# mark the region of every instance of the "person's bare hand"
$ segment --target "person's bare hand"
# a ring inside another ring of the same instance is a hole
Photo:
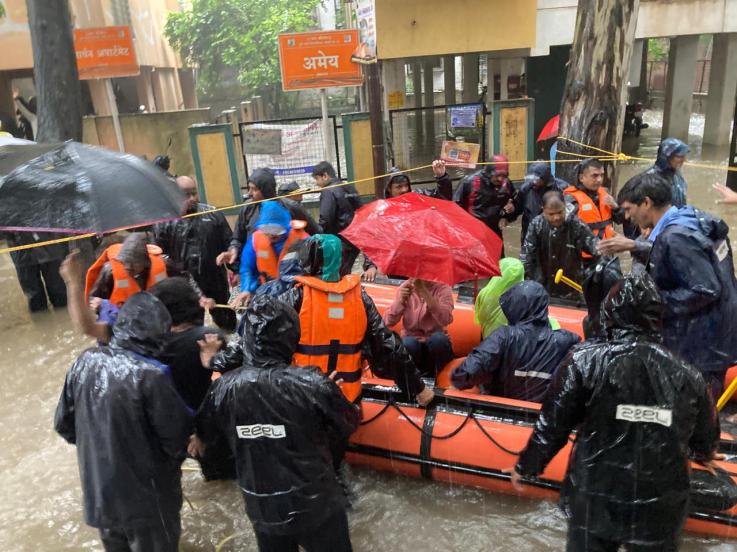
[[[81,256],[79,250],[73,250],[66,257],[61,264],[59,272],[66,285],[68,286],[82,283],[84,271],[81,261]]]
[[[613,208],[618,208],[618,205],[616,201],[611,195],[607,193],[604,199],[604,203],[610,207]]]
[[[446,166],[445,161],[441,160],[435,160],[432,164],[432,168],[433,172],[436,177],[441,177],[446,174]]]
[[[203,336],[205,338],[197,341],[201,353],[206,353],[214,355],[219,351],[223,344],[223,342],[220,338],[218,334],[212,333],[208,333]]]
[[[246,307],[249,303],[252,296],[251,292],[245,291],[240,293],[230,302],[230,306],[235,309]]]
[[[413,291],[414,287],[414,283],[413,283],[412,279],[408,279],[400,285],[399,290],[399,297],[402,304],[406,304]]]
[[[604,255],[611,255],[627,251],[632,251],[635,245],[635,241],[617,233],[616,235],[611,238],[601,240],[597,245],[597,251]]]
[[[366,281],[367,282],[374,282],[376,278],[377,272],[377,268],[372,266],[362,273],[362,280]]]
[[[98,312],[104,300],[98,297],[91,297],[89,301],[89,307],[96,313]]]
[[[206,448],[205,444],[202,441],[196,434],[192,434],[190,437],[187,449],[189,455],[194,458],[199,458],[203,456]]]
[[[13,87],[12,94],[14,100],[18,99],[20,96],[20,92],[18,88]]]
[[[716,183],[711,188],[721,197],[715,203],[728,204],[737,204],[737,193],[726,186]]]
[[[338,376],[338,372],[339,371],[335,370],[328,375],[328,379],[336,384],[336,386],[341,387],[341,386],[344,382],[344,380],[337,377]]]
[[[518,473],[515,466],[501,470],[504,473],[510,474],[510,481],[514,489],[519,492],[523,492],[524,488],[521,474]]]
[[[199,300],[199,305],[204,309],[208,310],[212,310],[216,307],[216,303],[214,299],[202,296]]]
[[[510,199],[504,207],[502,211],[506,214],[510,214],[514,213],[515,209],[513,201]]]
[[[220,266],[224,264],[232,264],[236,261],[237,257],[237,251],[234,249],[229,249],[228,251],[220,253],[216,258],[216,265]]]
[[[726,459],[726,455],[714,451],[712,454],[710,459],[705,461],[698,461],[697,463],[703,467],[711,474],[715,476],[717,475],[716,469],[717,471],[718,465],[714,462],[718,461],[722,461]]]
[[[508,223],[507,219],[501,218],[503,219],[500,219],[498,224],[499,228],[503,230],[504,229],[507,227]]]
[[[423,407],[427,406],[433,399],[435,396],[434,392],[430,387],[425,386],[421,392],[415,397],[420,406]]]

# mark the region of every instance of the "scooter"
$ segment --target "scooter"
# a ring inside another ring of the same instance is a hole
[[[626,135],[631,134],[637,137],[640,135],[641,130],[649,127],[648,123],[643,123],[642,115],[643,109],[642,104],[638,102],[633,104],[627,104],[625,109],[624,128],[623,133]]]

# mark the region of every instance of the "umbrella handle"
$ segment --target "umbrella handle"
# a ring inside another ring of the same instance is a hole
[[[563,269],[559,269],[556,273],[554,280],[555,283],[558,284],[562,282],[580,293],[584,293],[581,285],[571,279],[567,277],[563,274]]]

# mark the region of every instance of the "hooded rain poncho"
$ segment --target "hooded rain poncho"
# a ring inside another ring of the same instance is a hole
[[[451,376],[452,385],[459,389],[466,389],[479,384],[483,393],[523,400],[541,401],[560,362],[574,344],[579,342],[578,336],[566,330],[552,330],[548,320],[548,296],[544,288],[536,282],[525,281],[514,286],[501,296],[500,306],[510,325],[499,328],[482,341],[454,371]]]
[[[524,476],[537,476],[568,441],[573,429],[577,431],[561,495],[561,504],[569,519],[569,530],[621,544],[646,545],[655,550],[675,550],[678,535],[687,515],[689,488],[689,449],[700,459],[709,459],[716,447],[719,435],[714,406],[703,379],[695,368],[681,361],[658,343],[660,333],[661,299],[652,279],[646,275],[629,275],[612,289],[602,309],[602,319],[609,338],[605,343],[584,344],[565,360],[558,371],[526,448],[520,455],[516,470]]]
[[[101,528],[147,527],[160,528],[165,520],[178,519],[182,501],[180,466],[186,455],[186,448],[192,428],[189,411],[162,370],[163,366],[152,358],[160,354],[168,336],[171,319],[163,304],[148,293],[138,293],[130,298],[121,308],[110,345],[88,349],[79,356],[68,372],[57,408],[54,422],[55,430],[68,442],[76,445],[83,496],[85,521],[91,526]]]
[[[298,315],[291,307],[271,297],[259,296],[252,301],[245,313],[246,321],[243,342],[244,366],[216,380],[196,417],[196,432],[207,445],[206,454],[228,454],[220,446],[223,442],[235,456],[239,483],[249,518],[258,532],[274,535],[288,535],[302,533],[319,526],[346,506],[344,493],[336,477],[330,449],[335,443],[346,439],[359,425],[360,411],[345,399],[337,385],[313,367],[296,367],[290,365],[300,334]]]

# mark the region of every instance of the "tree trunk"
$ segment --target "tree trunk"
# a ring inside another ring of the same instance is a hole
[[[38,136],[35,138],[40,142],[55,142],[69,140],[82,141],[81,90],[73,42],[68,0],[26,0],[31,34],[34,64],[34,73],[37,95]]]
[[[612,152],[619,152],[621,145],[628,74],[634,39],[639,0],[593,0],[579,3],[574,37],[561,109],[560,136]],[[559,138],[558,143],[559,152],[565,151],[594,156],[604,155]],[[556,168],[556,175],[570,182],[575,179],[575,163],[560,163]],[[559,160],[575,158],[559,153]]]

